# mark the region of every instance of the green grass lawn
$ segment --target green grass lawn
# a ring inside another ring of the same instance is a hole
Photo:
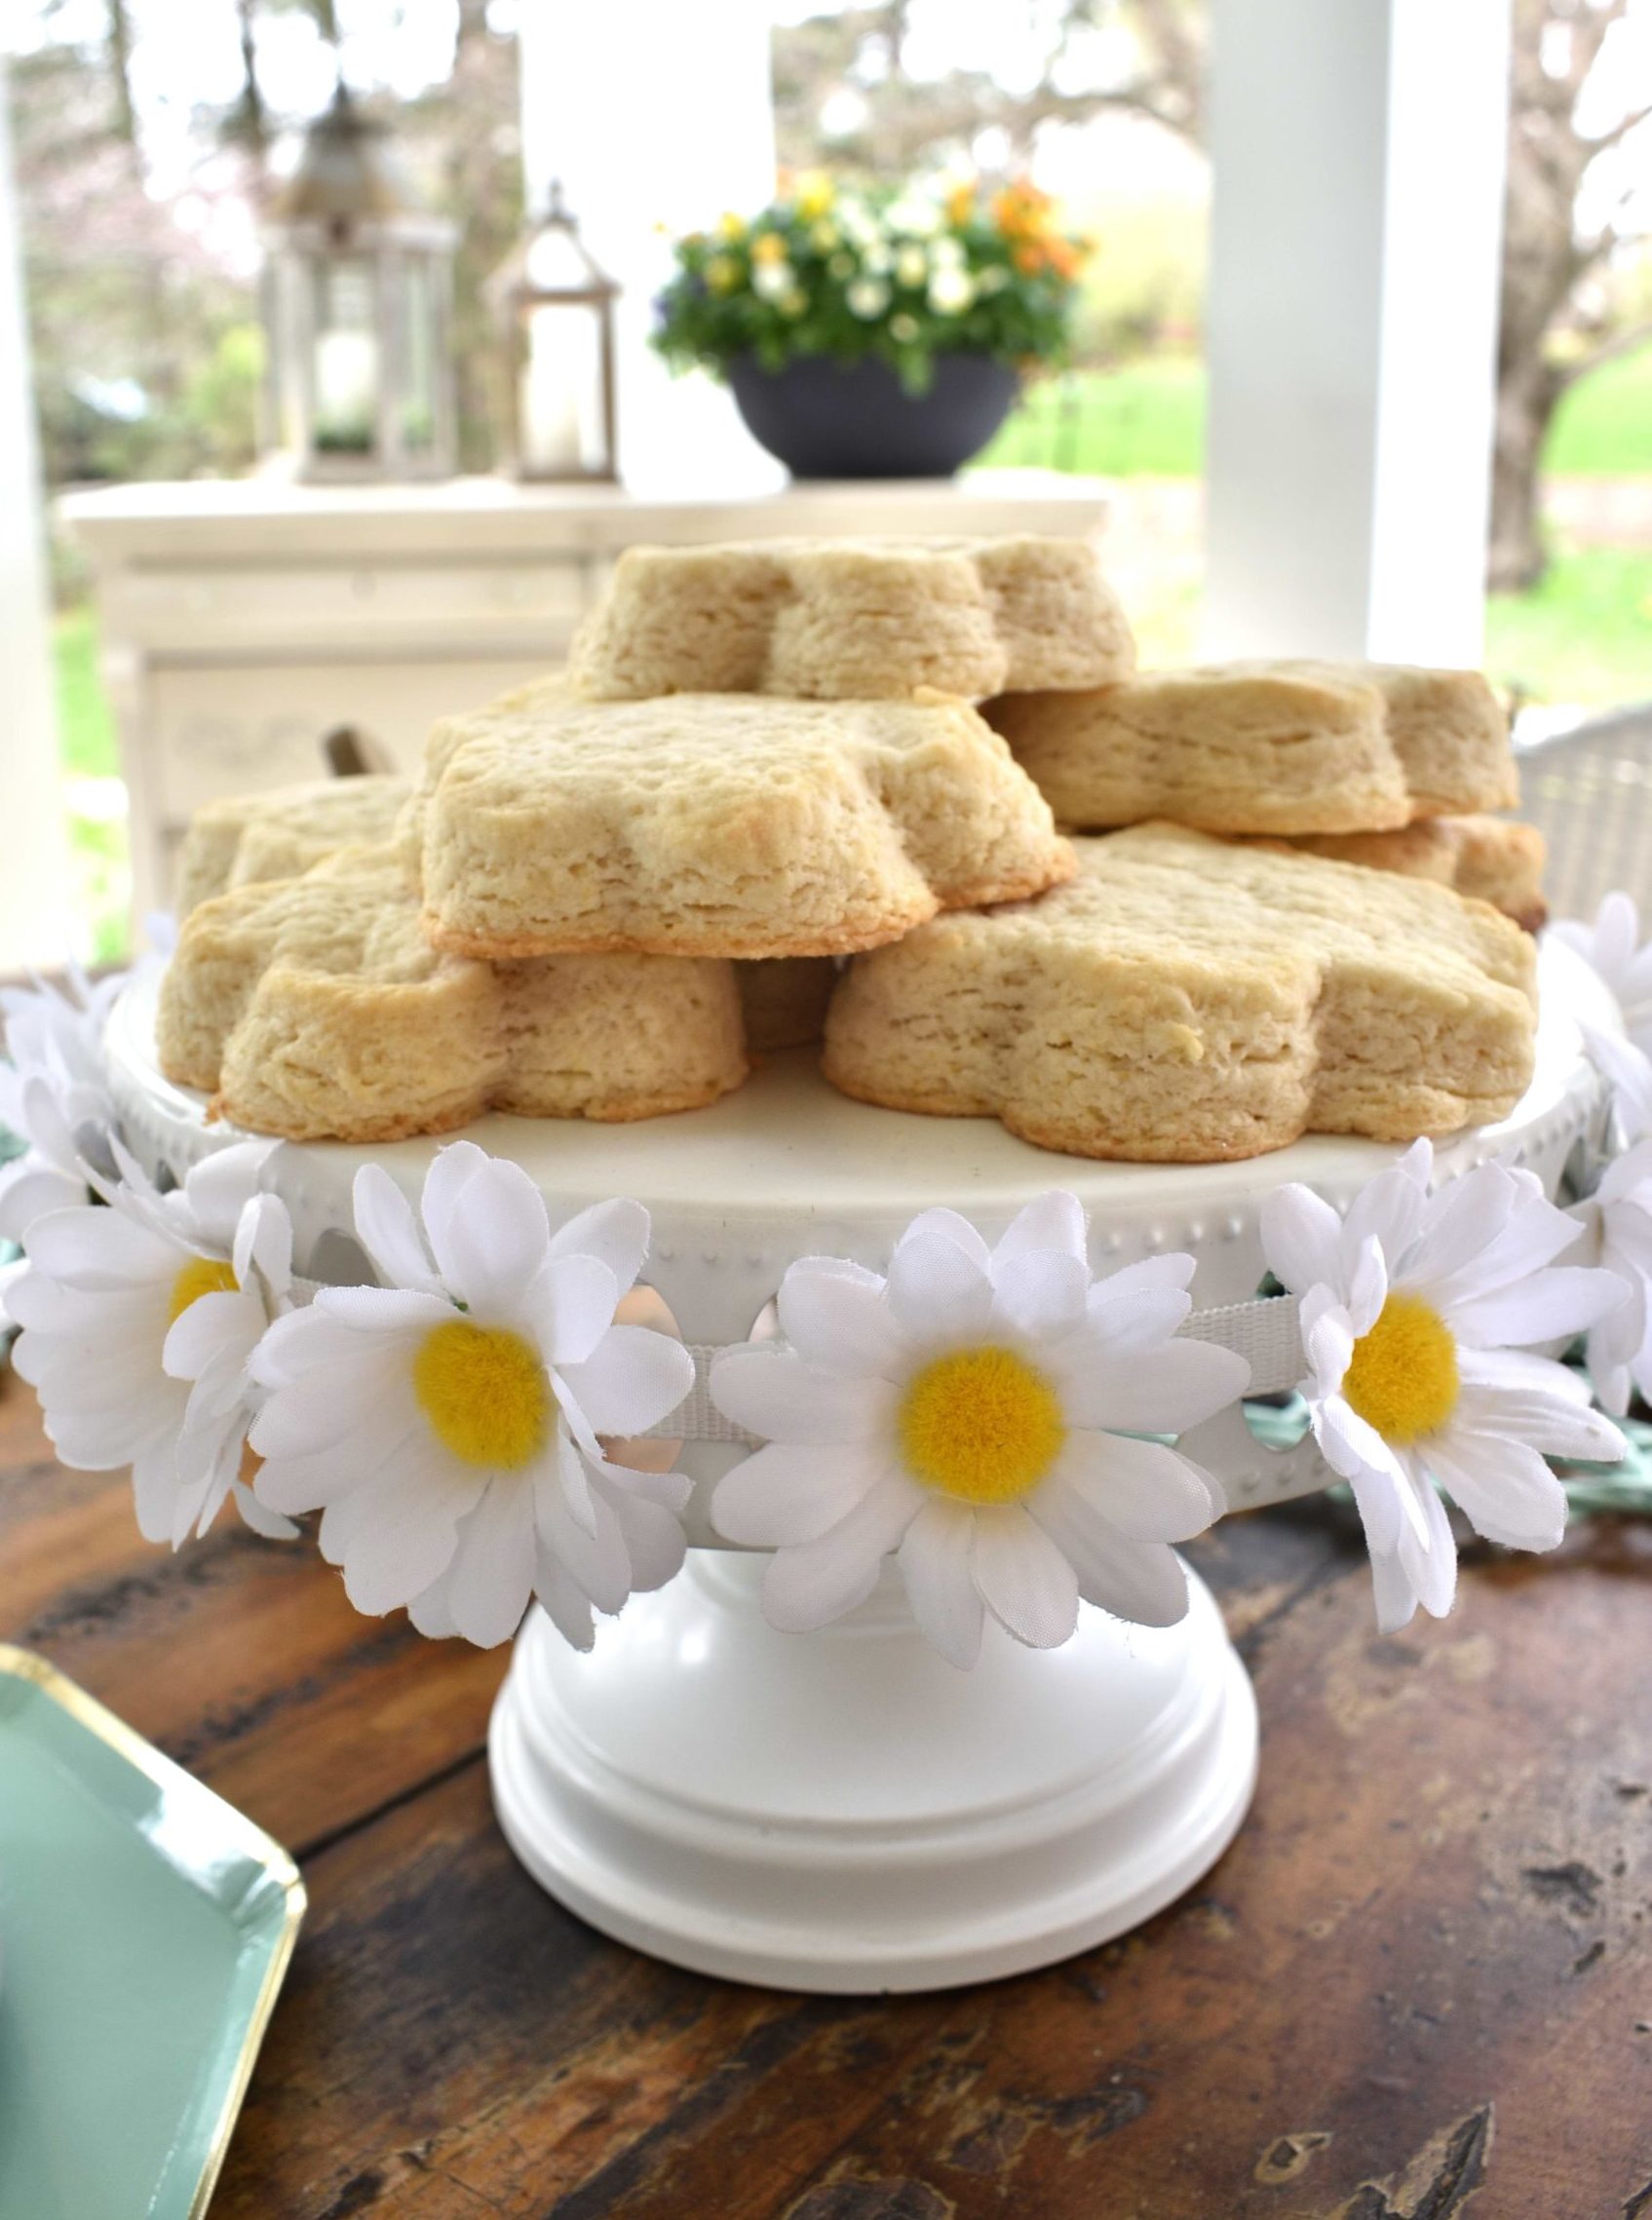
[[[1542,584],[1527,594],[1491,596],[1486,612],[1486,668],[1493,677],[1533,701],[1606,707],[1652,700],[1652,550],[1594,547],[1557,552]]]
[[[1197,476],[1202,468],[1205,413],[1204,365],[1194,358],[1150,357],[1114,370],[1078,372],[1039,379],[980,461],[984,466],[1048,468],[1106,476]],[[1565,399],[1556,415],[1545,460],[1551,473],[1610,476],[1652,474],[1652,344],[1583,380]]]

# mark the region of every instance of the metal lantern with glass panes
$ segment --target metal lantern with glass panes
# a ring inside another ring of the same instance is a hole
[[[505,379],[505,441],[507,465],[521,478],[540,480],[613,480],[616,476],[613,307],[620,288],[597,265],[579,239],[578,228],[554,182],[548,208],[490,281],[488,292],[499,321]]]
[[[341,84],[329,108],[308,130],[297,168],[274,197],[265,230],[264,315],[268,334],[272,437],[299,478],[309,480],[437,478],[451,475],[454,465],[454,419],[449,337],[455,227],[432,213],[403,169],[386,126],[362,112]]]

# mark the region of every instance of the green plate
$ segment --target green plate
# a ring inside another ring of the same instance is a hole
[[[205,2212],[306,1903],[302,1882],[288,1854],[38,1657],[0,1644],[0,2220],[197,2220]]]

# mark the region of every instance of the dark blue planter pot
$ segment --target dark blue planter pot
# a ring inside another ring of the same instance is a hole
[[[754,438],[798,478],[941,478],[950,476],[991,440],[1018,395],[1019,379],[1016,368],[986,355],[962,353],[937,357],[933,383],[921,396],[905,393],[893,369],[877,357],[847,364],[822,357],[796,357],[775,372],[763,368],[749,356],[731,361],[727,375],[742,417]]]

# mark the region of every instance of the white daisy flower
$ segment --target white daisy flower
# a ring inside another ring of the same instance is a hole
[[[0,1013],[10,1063],[0,1062],[0,1123],[27,1143],[24,1153],[0,1168],[0,1237],[21,1242],[31,1222],[46,1211],[86,1205],[90,1190],[102,1193],[116,1172],[109,1145],[117,1125],[101,1053],[102,1029],[111,1001],[124,982],[124,975],[113,975],[95,985],[71,965],[66,994],[49,985],[0,990]]]
[[[1172,1337],[1190,1310],[1191,1257],[1158,1256],[1092,1283],[1082,1209],[1072,1195],[1055,1191],[1024,1207],[993,1250],[958,1213],[935,1208],[916,1217],[895,1244],[887,1279],[838,1259],[807,1258],[788,1267],[777,1299],[785,1350],[753,1345],[720,1354],[712,1368],[711,1397],[728,1417],[768,1441],[717,1484],[711,1515],[727,1540],[776,1550],[764,1580],[764,1612],[783,1630],[812,1630],[849,1612],[870,1593],[884,1556],[894,1550],[922,1632],[956,1666],[976,1662],[986,1611],[1024,1644],[1052,1648],[1073,1634],[1080,1597],[1142,1625],[1171,1625],[1186,1612],[1185,1577],[1170,1545],[1203,1531],[1224,1507],[1217,1483],[1169,1445],[1140,1435],[1181,1433],[1237,1397],[1249,1376],[1244,1359],[1217,1347]]]
[[[1584,1230],[1585,1244],[1578,1258],[1614,1272],[1629,1287],[1629,1299],[1590,1326],[1586,1347],[1586,1364],[1598,1400],[1615,1417],[1627,1413],[1632,1390],[1652,1397],[1652,1140],[1643,1140],[1608,1166],[1594,1192],[1568,1212]]]
[[[890,287],[881,279],[862,277],[846,287],[845,299],[853,315],[864,321],[874,321],[883,314],[890,301]]]
[[[1322,1453],[1352,1487],[1369,1545],[1380,1627],[1390,1633],[1408,1623],[1418,1603],[1437,1618],[1450,1609],[1457,1554],[1437,1481],[1483,1537],[1513,1547],[1544,1551],[1558,1545],[1566,1516],[1566,1498],[1543,1454],[1611,1461],[1626,1451],[1617,1428],[1589,1407],[1588,1390],[1566,1367],[1526,1351],[1594,1325],[1627,1299],[1623,1282],[1606,1270],[1553,1264],[1580,1239],[1578,1223],[1547,1201],[1533,1173],[1485,1164],[1431,1196],[1432,1145],[1423,1139],[1360,1192],[1343,1216],[1304,1185],[1286,1185],[1265,1200],[1260,1221],[1265,1262],[1298,1298],[1308,1375],[1300,1384]]]
[[[1620,1023],[1618,1031],[1585,1022],[1581,1028],[1590,1055],[1614,1089],[1613,1110],[1620,1139],[1628,1143],[1652,1130],[1652,943],[1640,945],[1637,905],[1627,893],[1614,891],[1603,897],[1593,928],[1577,921],[1558,920],[1547,929],[1547,935],[1570,948],[1590,964],[1614,1000]]]
[[[258,1184],[275,1143],[241,1143],[203,1160],[178,1189],[160,1195],[116,1142],[121,1183],[110,1187],[108,1207],[77,1206],[41,1216],[28,1230],[29,1268],[8,1292],[9,1311],[23,1329],[13,1356],[17,1370],[39,1392],[48,1433],[64,1464],[89,1471],[132,1466],[137,1521],[145,1538],[178,1547],[192,1532],[205,1533],[229,1496],[256,1531],[287,1536],[296,1530],[259,1505],[239,1474],[256,1397],[249,1367],[252,1350],[291,1298],[291,1229],[285,1206]]]
[[[419,1629],[492,1646],[511,1636],[534,1593],[570,1643],[591,1647],[594,1609],[616,1613],[633,1589],[661,1587],[681,1565],[685,1543],[678,1517],[691,1487],[684,1475],[637,1473],[609,1462],[598,1436],[641,1435],[673,1408],[692,1386],[693,1362],[679,1342],[614,1318],[642,1264],[650,1223],[640,1205],[616,1201],[591,1206],[552,1235],[540,1192],[519,1167],[460,1141],[438,1153],[424,1181],[420,1222],[386,1171],[369,1164],[356,1175],[355,1227],[384,1284],[320,1290],[310,1307],[277,1322],[258,1351],[254,1368],[269,1395],[253,1428],[260,1499],[282,1512],[324,1510],[319,1541],[359,1610],[379,1615],[404,1604]]]

